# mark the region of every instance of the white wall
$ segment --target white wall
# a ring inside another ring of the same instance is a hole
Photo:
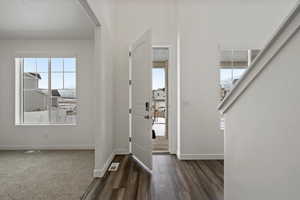
[[[299,123],[300,109],[299,76],[300,72],[299,63],[300,41],[300,34],[299,30],[300,14],[298,14],[294,27],[298,26],[298,31],[288,43],[273,60],[269,63],[265,69],[228,111],[226,114],[225,147],[225,199],[230,200],[259,200],[270,199],[274,200],[289,199],[299,199],[300,171],[299,167],[300,163],[299,157],[300,147]],[[286,31],[288,36],[292,31]],[[270,52],[274,52],[273,48]]]
[[[115,121],[114,125],[115,129],[115,147],[118,152],[128,152],[129,150],[128,140],[129,134],[129,122],[128,118],[129,100],[129,87],[128,83],[129,77],[129,70],[128,53],[130,44],[138,38],[142,33],[151,28],[152,30],[152,39],[154,45],[172,45],[172,51],[171,62],[176,60],[176,37],[177,33],[176,14],[176,7],[175,0],[154,0],[150,1],[146,0],[116,0],[116,11],[115,22],[116,20],[115,49],[116,53],[115,58],[115,93],[114,97],[115,111]],[[170,111],[176,111],[176,101],[172,101],[176,96],[176,62],[170,64],[170,72],[169,77],[170,93],[172,96],[169,103]],[[173,122],[176,123],[176,114],[174,119],[173,117]],[[177,125],[170,124],[170,128],[171,128]],[[176,138],[173,137],[174,141],[172,142],[176,143]],[[176,130],[170,130],[170,132],[176,132]]]
[[[0,52],[0,57],[3,61],[0,68],[1,74],[0,76],[1,86],[7,85],[1,93],[1,113],[0,128],[4,127],[0,132],[0,145],[5,148],[18,145],[19,148],[65,148],[71,148],[75,149],[84,148],[95,148],[95,165],[94,176],[102,176],[113,154],[113,78],[113,33],[114,22],[113,5],[114,0],[88,0],[89,5],[94,12],[101,23],[101,27],[95,28],[95,41],[79,41],[75,40],[59,41],[52,40],[46,41],[41,40],[37,41],[1,41]],[[39,126],[14,127],[13,104],[14,89],[12,85],[15,79],[11,76],[6,76],[13,74],[13,63],[12,58],[16,51],[48,51],[78,54],[79,69],[78,73],[80,73],[78,85],[80,104],[78,126],[49,126],[43,127]]]
[[[93,91],[91,90],[92,82],[91,78],[92,74],[93,52],[94,45],[93,41],[87,40],[0,40],[0,83],[1,87],[0,98],[0,149],[13,149],[17,148],[22,149],[41,148],[76,149],[85,148],[94,149],[94,136],[92,131],[93,125],[91,119],[92,108],[91,103],[93,96]],[[58,55],[61,53],[64,55],[77,55],[78,79],[77,83],[79,100],[79,110],[77,126],[65,126],[61,125],[57,126],[15,126],[14,105],[15,107],[14,98],[15,92],[14,83],[15,79],[14,68],[14,55],[25,53],[33,54],[36,53]]]
[[[219,88],[218,84],[219,74],[217,65],[218,61],[218,46],[225,48],[261,48],[280,21],[294,0],[280,1],[275,2],[270,0],[260,1],[249,1],[229,0],[225,2],[202,0],[187,0],[183,1],[171,0],[116,0],[115,11],[115,95],[115,115],[114,119],[115,147],[120,152],[128,152],[128,107],[129,103],[128,88],[128,47],[137,37],[147,29],[151,28],[153,32],[153,44],[163,43],[172,45],[173,49],[172,59],[176,60],[177,36],[178,32],[180,36],[180,87],[181,91],[180,106],[181,117],[180,130],[179,157],[186,159],[209,158],[223,158],[223,135],[219,129],[219,115],[217,108],[219,101]],[[176,77],[174,76],[169,79],[173,81],[170,85],[174,85],[173,94],[176,98]],[[170,108],[176,110],[176,101],[171,103]],[[176,62],[171,68],[176,69]],[[173,122],[177,123],[176,116]],[[175,69],[172,75],[176,75]],[[174,129],[172,133],[178,131]]]
[[[180,82],[181,93],[180,106],[181,117],[180,130],[181,134],[180,151],[182,158],[218,157],[223,154],[223,136],[219,131],[217,107],[219,99],[217,57],[219,43],[224,47],[245,48],[261,47],[279,21],[286,12],[288,3],[295,0],[288,0],[275,3],[271,0],[242,2],[238,0],[230,0],[225,2],[202,0],[187,0],[183,1],[171,0],[88,0],[91,7],[99,19],[102,26],[96,32],[95,64],[90,69],[93,51],[93,42],[81,41],[1,41],[0,50],[1,63],[0,72],[1,89],[0,96],[1,101],[0,106],[0,133],[1,137],[0,144],[5,147],[19,145],[29,147],[38,145],[47,146],[67,146],[76,148],[93,146],[93,139],[95,140],[96,154],[95,171],[97,175],[101,174],[104,168],[114,151],[128,152],[128,53],[128,47],[140,34],[148,28],[152,28],[154,44],[165,44],[172,45],[173,49],[172,59],[176,61],[177,35],[177,29],[179,25],[181,51],[180,60],[181,71]],[[28,51],[28,49],[35,51],[63,50],[76,52],[82,55],[82,61],[87,64],[80,68],[81,72],[79,83],[80,99],[80,118],[77,127],[62,126],[52,127],[14,127],[13,108],[14,104],[13,71],[13,63],[12,59],[15,51]],[[171,102],[171,109],[175,108],[176,102]],[[176,78],[169,77],[176,82]],[[173,91],[173,96],[177,94]]]
[[[113,41],[114,37],[114,0],[88,0],[89,5],[101,23],[101,27],[96,28],[95,35],[95,63],[93,71],[93,78],[94,76],[93,86],[94,90],[97,94],[93,102],[95,106],[93,110],[93,116],[95,140],[95,163],[94,176],[100,177],[104,174],[114,154],[113,141],[114,134],[113,133],[113,115],[114,103],[113,96],[114,86],[113,88],[114,73],[113,68],[114,64],[113,60],[114,52],[114,45]]]
[[[247,1],[229,0],[225,2],[202,0],[186,0],[184,1],[178,1],[178,13],[181,47],[181,61],[180,65],[181,71],[180,83],[181,91],[181,125],[181,142],[180,146],[181,158],[222,158],[223,152],[223,135],[219,129],[219,115],[217,111],[217,106],[219,103],[219,88],[218,84],[219,78],[218,65],[218,46],[225,48],[261,48],[285,15],[294,0],[280,1]]]

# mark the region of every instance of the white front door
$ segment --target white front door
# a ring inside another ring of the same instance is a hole
[[[146,32],[131,45],[131,54],[130,58],[131,72],[131,116],[131,150],[134,158],[147,169],[151,171],[152,169],[152,122],[151,111],[152,89],[152,49],[151,32],[150,30]]]

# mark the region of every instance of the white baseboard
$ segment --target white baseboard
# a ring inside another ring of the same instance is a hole
[[[104,172],[100,169],[94,169],[93,173],[93,177],[95,178],[99,178],[104,177],[102,176],[106,173]]]
[[[102,168],[103,169],[94,169],[94,171],[93,176],[96,177],[100,178],[104,176],[111,163],[115,156],[115,155],[114,151],[109,157]]]
[[[129,150],[124,148],[118,148],[120,149],[115,149],[114,151],[115,155],[126,155],[130,154]]]
[[[117,155],[127,155],[131,153],[127,150],[129,149],[125,149],[119,148],[121,149],[115,149],[107,160],[102,168],[103,169],[94,169],[94,177],[101,177],[99,178],[103,177],[110,165],[110,164],[114,158],[116,154]]]
[[[0,150],[93,150],[95,149],[94,145],[0,145]]]
[[[178,157],[178,159],[183,160],[224,160],[224,154],[180,154]]]

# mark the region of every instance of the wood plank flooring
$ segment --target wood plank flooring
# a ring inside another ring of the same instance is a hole
[[[105,177],[101,179],[101,183],[97,187],[97,195],[93,195],[95,200],[177,200],[223,200],[224,182],[224,173],[223,171],[224,165],[223,161],[179,161],[174,155],[153,155],[153,170],[152,175],[142,168],[129,156],[115,156],[114,161],[121,163],[117,172],[108,172]]]
[[[168,152],[168,139],[164,136],[158,136],[154,139],[152,139],[153,152]]]

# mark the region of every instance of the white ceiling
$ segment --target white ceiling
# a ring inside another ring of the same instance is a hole
[[[0,39],[92,39],[93,35],[94,25],[78,2],[78,0],[0,0]]]

